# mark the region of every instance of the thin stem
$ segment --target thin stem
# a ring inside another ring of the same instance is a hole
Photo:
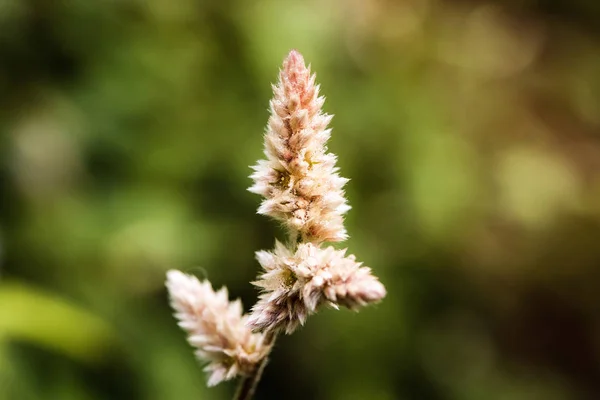
[[[271,350],[257,366],[251,374],[242,378],[237,389],[233,400],[251,400],[253,396],[267,364],[269,355],[272,348],[277,337],[276,333],[269,332],[267,334],[266,341],[271,345]]]
[[[238,388],[234,397],[234,400],[251,400],[255,392],[257,386],[262,376],[265,367],[268,362],[268,357],[265,357],[256,368],[254,373],[250,375],[243,377],[240,382]]]

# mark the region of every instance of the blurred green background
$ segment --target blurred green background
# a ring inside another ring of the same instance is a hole
[[[177,268],[210,279],[215,287],[225,286],[249,308],[258,297],[250,283],[258,272],[253,251],[272,248],[274,237],[283,237],[275,223],[255,214],[260,198],[247,192],[251,165],[262,156],[262,133],[268,117],[267,106],[281,61],[292,47],[301,51],[318,74],[328,113],[335,114],[330,150],[337,154],[352,208],[346,220],[351,239],[342,245],[376,271],[390,293],[380,305],[358,312],[324,310],[293,336],[280,338],[256,399],[566,400],[600,398],[600,24],[600,3],[594,0],[482,1],[406,0],[249,1],[237,0],[0,0],[0,399],[32,400],[167,399],[187,400],[231,398],[233,383],[206,390],[204,375],[171,314],[163,284],[167,268]]]

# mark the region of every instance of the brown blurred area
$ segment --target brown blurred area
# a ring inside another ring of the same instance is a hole
[[[593,0],[459,1],[427,0],[227,1],[165,0],[60,1],[1,0],[0,15],[0,399],[225,399],[233,394],[233,384],[206,390],[203,373],[170,313],[163,284],[165,270],[175,267],[210,279],[217,288],[224,285],[249,308],[258,295],[250,283],[259,269],[252,252],[269,248],[280,233],[275,223],[254,214],[260,200],[246,191],[251,166],[260,156],[271,86],[283,57],[293,47],[302,52],[321,82],[326,112],[335,114],[330,150],[338,155],[342,175],[351,179],[346,193],[353,208],[346,219],[351,239],[343,245],[379,275],[389,291],[383,303],[358,314],[328,310],[310,319],[301,332],[280,341],[258,392],[257,399],[352,399],[560,400],[600,398],[600,3]]]

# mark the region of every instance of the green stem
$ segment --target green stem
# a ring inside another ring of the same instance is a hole
[[[277,336],[278,335],[271,332],[267,333],[266,342],[271,346],[269,352],[257,366],[251,374],[242,378],[237,389],[233,400],[251,400],[253,397],[264,370],[268,362],[268,358]]]

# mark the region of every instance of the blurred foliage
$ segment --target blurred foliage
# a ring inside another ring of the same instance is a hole
[[[248,193],[250,166],[260,157],[270,89],[284,55],[297,47],[312,64],[327,98],[325,110],[336,115],[330,149],[338,155],[343,176],[351,178],[347,191],[353,210],[348,214],[349,250],[375,270],[389,290],[384,302],[359,314],[329,310],[313,317],[302,331],[279,341],[257,397],[263,399],[567,400],[600,398],[600,29],[600,3],[592,0],[480,1],[406,0],[255,1],[149,0],[60,1],[0,0],[0,399],[51,399],[227,399],[233,394],[233,384],[206,390],[203,373],[170,313],[163,284],[165,270],[176,267],[210,279],[216,287],[224,285],[248,307],[257,299],[250,282],[258,271],[252,252],[271,247],[279,228],[254,212],[260,199]]]

